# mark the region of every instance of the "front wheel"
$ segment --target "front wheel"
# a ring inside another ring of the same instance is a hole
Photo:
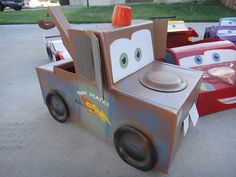
[[[135,129],[131,127],[120,127],[116,132],[114,136],[114,142],[117,152],[122,159],[129,164],[134,167],[140,170],[146,171],[151,170],[154,166],[157,160],[157,156],[156,151],[153,145],[152,144],[142,133]]]
[[[63,98],[58,94],[54,92],[52,92],[48,94],[46,98],[46,102],[48,109],[50,113],[54,119],[61,123],[63,123],[68,119],[69,115],[69,113],[67,105]]]

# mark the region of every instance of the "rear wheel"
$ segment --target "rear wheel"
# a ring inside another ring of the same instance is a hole
[[[5,6],[3,4],[2,5],[0,1],[0,11],[4,11]]]
[[[143,134],[137,130],[131,127],[120,127],[116,132],[114,136],[114,141],[115,147],[120,157],[126,162],[132,166],[140,170],[146,171],[151,170],[154,166],[156,162],[157,158],[157,155],[154,147],[150,141]]]
[[[22,8],[22,6],[17,6],[12,8],[16,11],[20,11]]]
[[[63,98],[58,94],[54,92],[52,92],[48,94],[46,98],[46,102],[48,109],[50,113],[54,119],[61,123],[65,122],[68,118],[69,117],[69,113],[67,105]]]

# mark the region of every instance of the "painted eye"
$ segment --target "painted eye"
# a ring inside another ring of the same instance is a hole
[[[135,51],[135,59],[138,63],[141,59],[142,57],[142,52],[140,48],[137,48]]]
[[[217,53],[213,53],[212,56],[213,60],[216,62],[220,61],[220,55]]]
[[[194,60],[196,64],[200,65],[200,63],[201,65],[203,61],[201,56],[195,56]]]
[[[125,69],[128,65],[128,55],[126,53],[122,53],[120,57],[120,66]]]

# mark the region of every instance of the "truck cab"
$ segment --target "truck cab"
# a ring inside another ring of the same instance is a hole
[[[65,122],[68,118],[89,129],[96,134],[114,145],[120,157],[126,162],[137,169],[145,171],[153,169],[167,173],[171,162],[184,136],[184,126],[189,126],[189,120],[195,116],[189,112],[193,112],[198,95],[200,80],[203,72],[180,68],[177,66],[156,61],[154,49],[159,40],[155,38],[158,27],[158,22],[143,20],[134,20],[130,26],[115,26],[111,24],[102,24],[80,29],[72,29],[67,20],[58,7],[49,7],[48,12],[53,22],[60,32],[64,44],[71,56],[73,60],[64,60],[37,67],[37,72],[44,100],[53,118],[60,122]]]

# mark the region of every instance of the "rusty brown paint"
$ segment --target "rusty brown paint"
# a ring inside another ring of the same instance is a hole
[[[53,22],[59,30],[62,37],[63,42],[74,60],[64,60],[37,67],[37,72],[44,100],[49,92],[56,91],[64,98],[70,111],[70,118],[82,125],[92,130],[94,133],[108,141],[113,143],[113,136],[117,129],[125,125],[131,126],[141,131],[153,144],[159,156],[159,158],[154,169],[167,173],[171,162],[183,138],[182,123],[188,114],[191,107],[196,100],[198,95],[198,90],[202,73],[198,71],[184,69],[176,66],[154,61],[133,73],[115,83],[112,73],[110,46],[114,41],[121,38],[130,39],[132,34],[143,29],[150,31],[153,46],[152,50],[156,49],[158,39],[155,39],[156,28],[159,28],[152,21],[142,20],[132,21],[131,26],[121,27],[114,26],[110,24],[98,25],[95,27],[86,27],[82,30],[76,29],[72,30],[68,22],[58,7],[54,8],[50,7],[48,10]],[[148,72],[154,72],[156,71],[166,71],[177,74],[182,77],[184,77],[188,84],[187,88],[179,92],[172,93],[158,92],[150,89],[140,84],[139,79],[142,75]],[[90,98],[86,98],[107,116],[109,120],[109,125],[95,118],[91,119],[89,118],[95,116],[88,113],[86,105],[76,91],[92,93],[102,99],[108,102],[109,106],[105,106],[97,100]],[[90,63],[92,76],[96,75],[95,69],[101,70],[102,78],[102,97],[98,88],[99,81],[90,76],[86,78],[87,72],[84,76],[80,74],[81,70],[79,61],[74,58],[79,56],[81,60],[86,60],[88,52],[92,52],[95,58],[100,57],[101,63],[101,68],[91,60]],[[89,41],[99,41],[85,46],[92,47],[82,51],[77,49],[71,37],[76,37],[77,42],[82,42],[80,45],[84,44],[80,37],[88,37]],[[100,51],[94,51],[96,47],[100,48]],[[164,50],[162,45],[161,50]]]

